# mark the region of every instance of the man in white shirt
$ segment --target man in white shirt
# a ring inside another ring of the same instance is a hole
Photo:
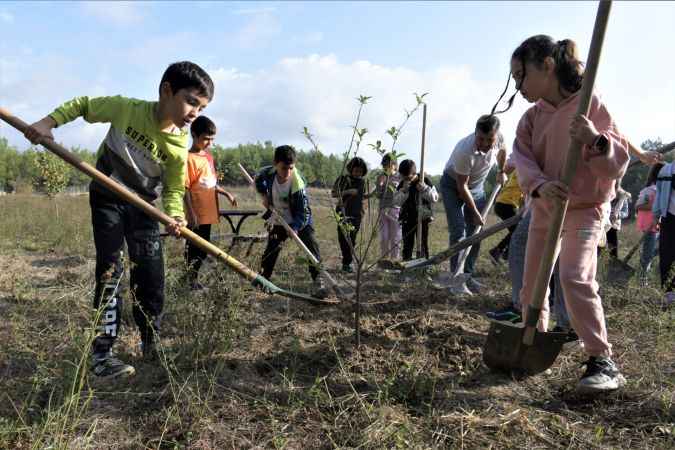
[[[484,225],[480,211],[485,205],[487,200],[484,185],[490,171],[496,164],[498,168],[496,181],[499,185],[505,183],[507,177],[503,170],[506,160],[506,148],[503,137],[499,131],[500,121],[495,115],[483,115],[477,121],[475,131],[458,142],[446,165],[441,179],[440,186],[447,219],[449,234],[449,244],[451,245],[472,234],[477,227]],[[464,272],[472,274],[480,248],[480,244],[473,245],[465,263]],[[459,255],[451,257],[450,265],[452,274],[457,271]],[[466,286],[471,290],[478,290],[481,286],[471,277]]]

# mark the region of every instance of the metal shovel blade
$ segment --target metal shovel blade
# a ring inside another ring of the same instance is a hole
[[[483,351],[483,360],[490,369],[498,371],[521,371],[533,375],[544,371],[552,366],[561,350],[564,343],[568,342],[568,333],[548,332],[544,333],[537,331],[532,346],[523,344],[524,327],[501,322],[492,321]]]
[[[621,260],[616,258],[612,258],[609,262],[607,274],[608,281],[615,283],[626,283],[634,275],[635,269],[625,262]]]

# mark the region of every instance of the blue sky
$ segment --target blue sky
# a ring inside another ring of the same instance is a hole
[[[1,2],[0,7],[0,103],[28,121],[37,120],[60,103],[78,95],[122,95],[156,99],[157,83],[167,64],[187,58],[205,67],[216,81],[216,98],[204,113],[215,119],[219,128],[218,141],[224,145],[262,140],[306,146],[299,131],[308,125],[325,152],[341,152],[348,141],[358,94],[373,95],[361,125],[369,128],[369,140],[386,139],[384,130],[402,121],[403,109],[413,106],[413,92],[429,92],[428,167],[438,174],[458,140],[470,132],[477,116],[489,110],[507,78],[510,52],[526,37],[540,33],[577,40],[584,56],[589,45],[596,8],[594,2],[392,2],[233,3],[217,2],[94,2]],[[614,2],[596,86],[620,127],[633,142],[659,137],[668,142],[675,140],[675,65],[670,47],[675,43],[675,3]],[[57,130],[57,139],[67,144],[95,148],[107,128],[79,121]],[[419,155],[420,117],[413,118],[404,133],[399,147],[411,157]],[[514,126],[527,105],[520,97],[513,111],[503,116],[503,133],[511,142]],[[27,146],[19,135],[0,124],[0,134],[22,149]],[[378,158],[365,152],[370,163]]]

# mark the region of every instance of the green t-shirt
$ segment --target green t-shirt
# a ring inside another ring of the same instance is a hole
[[[152,202],[158,198],[161,192],[165,212],[172,217],[184,217],[183,200],[188,148],[188,130],[181,130],[179,135],[160,131],[153,110],[158,103],[118,96],[93,98],[85,97],[77,97],[55,109],[50,115],[59,126],[81,117],[89,123],[111,123],[108,133],[98,149],[96,168],[133,191],[146,200]],[[91,188],[105,192],[105,187],[93,182]]]

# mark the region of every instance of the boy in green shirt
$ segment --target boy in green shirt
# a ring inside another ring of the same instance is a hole
[[[203,69],[191,62],[180,62],[169,65],[160,81],[158,103],[116,96],[95,98],[79,97],[63,104],[46,117],[30,126],[24,135],[35,144],[46,138],[53,139],[52,129],[81,117],[90,123],[103,122],[112,124],[97,153],[96,168],[152,204],[161,193],[165,212],[176,221],[166,229],[177,237],[184,224],[183,200],[188,141],[188,132],[184,128],[192,122],[213,98],[214,88],[212,80]],[[124,271],[123,251],[125,240],[131,262],[130,284],[134,318],[140,332],[144,358],[151,360],[157,357],[156,343],[164,301],[164,268],[158,222],[131,205],[117,198],[94,180],[90,185],[90,201],[96,256],[96,281],[94,308],[102,308],[98,334],[93,343],[92,354],[92,373],[101,378],[133,375],[136,369],[113,357],[112,348],[119,331],[122,300],[118,289]]]

